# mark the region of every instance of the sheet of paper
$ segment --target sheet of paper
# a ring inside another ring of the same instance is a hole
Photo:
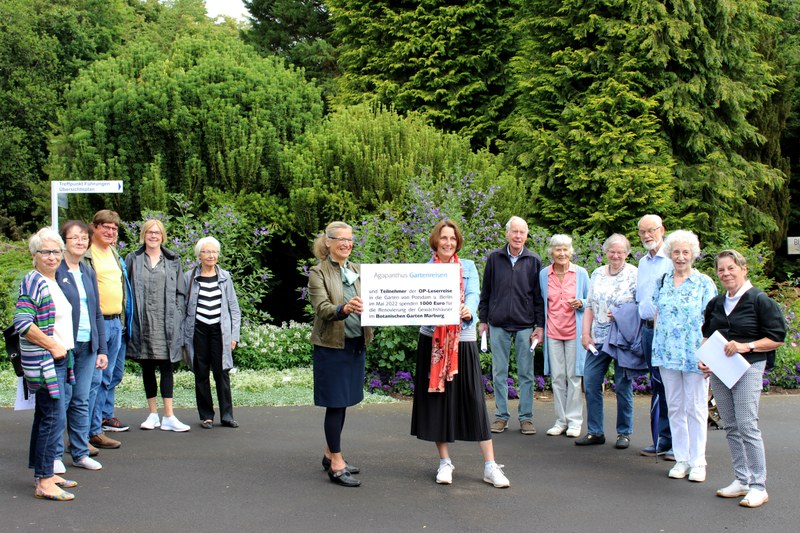
[[[17,391],[15,405],[15,411],[26,410],[30,410],[35,408],[35,395],[31,393],[26,401],[24,394],[24,389],[23,378],[18,378]]]
[[[724,352],[724,347],[728,341],[717,330],[713,335],[706,340],[697,352],[696,356],[698,360],[706,364],[710,369],[728,388],[732,388],[738,381],[750,365],[738,352],[729,357]]]

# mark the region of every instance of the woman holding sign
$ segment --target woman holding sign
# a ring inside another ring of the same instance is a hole
[[[727,498],[744,497],[739,504],[745,507],[758,507],[767,502],[765,453],[760,430],[757,423],[763,372],[774,360],[775,350],[783,344],[786,333],[786,323],[777,304],[747,279],[747,265],[744,256],[735,250],[723,250],[716,257],[716,272],[726,292],[711,300],[705,310],[705,319],[702,331],[704,339],[718,331],[728,341],[724,348],[725,354],[729,356],[739,353],[750,363],[750,367],[730,389],[700,361],[699,368],[711,376],[711,386],[726,432],[736,480],[727,486],[716,491],[717,496]]]
[[[475,317],[480,295],[477,269],[472,261],[460,259],[457,254],[463,243],[463,237],[458,227],[453,221],[446,219],[437,224],[430,235],[429,244],[434,253],[432,262],[459,264],[461,270],[460,295],[460,324],[441,326],[424,326],[420,328],[415,378],[415,390],[412,413],[411,434],[422,440],[436,442],[440,460],[435,482],[441,484],[451,484],[454,467],[449,456],[449,443],[457,440],[478,441],[484,460],[483,480],[499,488],[509,487],[510,483],[499,465],[495,463],[488,416],[483,395],[479,354],[476,339]]]
[[[327,446],[322,459],[322,464],[332,482],[341,486],[356,487],[362,483],[352,475],[360,473],[358,468],[345,462],[341,450],[341,436],[347,408],[362,402],[365,377],[365,351],[373,336],[371,328],[361,326],[361,314],[363,305],[360,295],[359,265],[347,261],[353,249],[353,233],[351,227],[343,222],[331,222],[316,240],[312,249],[319,263],[310,269],[309,282],[309,293],[314,312],[314,322],[310,340],[313,345],[314,401],[316,405],[326,407],[324,428]]]

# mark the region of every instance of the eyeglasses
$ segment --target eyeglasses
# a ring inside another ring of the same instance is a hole
[[[200,254],[205,255],[219,255],[219,251],[213,250],[202,250],[201,249]]]
[[[37,250],[36,252],[44,257],[53,256],[57,256],[55,257],[61,256],[63,250],[59,249],[52,249],[50,250]]]
[[[638,235],[641,236],[650,235],[654,235],[658,230],[662,228],[662,226],[658,226],[653,228],[647,229],[641,229],[638,231]]]
[[[147,236],[160,236],[162,235],[161,231],[149,231],[145,232]]]
[[[68,240],[80,243],[88,243],[89,241],[89,237],[87,236],[73,236],[71,237],[67,237],[66,240]]]
[[[345,243],[353,243],[355,239],[351,238],[337,237],[326,236],[328,239],[337,241]]]
[[[116,233],[118,232],[118,227],[114,225],[105,224],[101,224],[100,223],[99,228],[105,231]]]

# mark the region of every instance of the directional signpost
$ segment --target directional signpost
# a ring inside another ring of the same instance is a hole
[[[123,193],[123,180],[113,180],[111,181],[51,181],[51,212],[52,226],[54,230],[58,231],[58,206],[59,208],[58,196],[61,194],[84,193]]]

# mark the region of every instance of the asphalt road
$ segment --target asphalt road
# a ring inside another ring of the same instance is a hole
[[[68,466],[67,476],[80,482],[73,502],[50,502],[33,498],[32,473],[26,467],[31,413],[0,409],[0,531],[191,531],[346,532],[377,531],[691,532],[702,531],[797,531],[800,520],[800,499],[797,488],[800,460],[799,395],[767,395],[762,398],[761,425],[767,448],[769,503],[757,510],[738,507],[738,499],[715,498],[715,490],[733,480],[724,431],[709,430],[707,482],[698,484],[666,477],[672,463],[640,456],[637,450],[649,444],[648,398],[636,398],[635,429],[630,450],[614,449],[613,396],[606,399],[606,433],[610,441],[603,446],[575,447],[572,439],[544,435],[552,420],[552,402],[535,401],[536,436],[521,436],[516,420],[494,439],[496,455],[513,485],[508,489],[496,489],[482,481],[482,462],[477,443],[457,443],[450,448],[455,468],[453,485],[443,487],[433,482],[438,462],[434,445],[409,436],[410,402],[348,409],[343,445],[347,460],[361,467],[362,487],[352,489],[333,485],[319,465],[324,445],[321,407],[260,407],[235,409],[240,428],[199,429],[195,410],[177,410],[178,416],[193,427],[185,434],[137,429],[146,410],[122,410],[117,414],[136,429],[115,435],[125,444],[118,450],[103,450],[98,458],[104,469],[92,472]]]

